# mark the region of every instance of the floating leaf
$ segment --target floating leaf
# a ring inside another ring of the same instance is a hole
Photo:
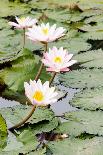
[[[42,149],[37,150],[39,151],[32,151],[26,155],[44,155],[46,152],[46,148]]]
[[[85,70],[87,69],[82,69],[80,70],[74,70],[74,71],[59,75],[57,78],[57,80],[58,80],[63,84],[66,86],[68,86],[74,88],[88,88],[99,87],[103,86],[103,77],[102,79],[103,70],[101,69],[102,70],[95,69],[91,69]]]
[[[64,118],[68,120],[68,122],[65,122],[60,125],[57,129],[56,132],[59,133],[64,133],[68,134],[72,136],[78,136],[82,134],[82,133],[86,133],[95,135],[99,135],[99,136],[103,135],[103,127],[102,123],[103,115],[102,111],[88,111],[78,110],[80,111],[70,112],[65,114]]]
[[[19,2],[19,6],[17,3],[11,3],[7,0],[2,0],[4,1],[0,1],[0,16],[3,17],[7,17],[9,14],[9,16],[12,15],[16,16],[14,15],[18,15],[28,12],[30,10],[29,6],[28,8],[26,4],[20,4]]]
[[[0,64],[7,62],[13,61],[14,60],[18,58],[18,55],[20,51],[12,52],[9,53],[8,51],[4,52],[0,52]]]
[[[5,27],[5,29],[10,28],[9,24],[8,24],[7,20],[6,20],[2,18],[0,18],[0,30],[4,29]],[[0,39],[1,39],[1,38],[0,37]]]
[[[98,68],[103,68],[103,62],[102,64],[103,60],[103,52],[100,48],[99,50],[89,51],[82,53],[79,54],[74,57],[74,59],[75,59],[80,63],[82,64],[80,65],[86,67],[91,68],[93,67]]]
[[[26,53],[20,56],[22,57],[19,57],[19,58],[12,62],[12,67],[6,67],[5,69],[1,70],[0,74],[0,78],[4,80],[4,82],[8,87],[11,90],[15,92],[17,91],[21,91],[20,92],[24,90],[24,83],[25,81],[29,81],[30,79],[34,79],[36,75],[40,65],[39,62],[39,57],[35,55],[35,56],[31,53],[32,52],[26,49],[25,48],[23,52]],[[41,79],[45,81],[45,77],[46,79],[47,81],[47,78],[50,78],[50,75],[46,73],[45,69],[44,69],[41,76],[42,77]]]
[[[57,8],[55,11],[51,10],[46,11],[46,16],[51,19],[57,22],[57,21],[60,22],[64,22],[68,23],[75,22],[82,20],[84,17],[80,15],[80,12],[78,11],[71,11],[67,9],[63,10],[65,9],[59,10],[61,9],[57,10]]]
[[[49,132],[53,130],[57,127],[59,122],[58,118],[55,117],[51,120],[47,121],[43,121],[40,123],[36,124],[32,126],[31,127],[32,130],[34,134],[38,134],[44,132]]]
[[[76,94],[75,93],[75,97],[73,99],[70,103],[72,105],[80,108],[92,110],[102,109],[103,111],[103,88],[96,89],[96,88],[94,89],[87,89],[80,92]]]
[[[97,15],[90,17],[86,19],[85,18],[85,23],[88,24],[92,22],[103,22],[103,18],[102,13],[101,15]]]
[[[17,105],[17,106],[10,107],[8,108],[4,108],[0,109],[0,111],[3,116],[6,120],[7,121],[8,121],[14,125],[17,123],[18,123],[27,116],[30,112],[32,108],[32,106],[21,105]],[[36,109],[32,116],[27,122],[31,124],[37,123],[44,120],[52,120],[52,119],[54,116],[53,112],[51,110],[44,108],[36,108]]]
[[[62,6],[62,7],[67,5],[68,6],[70,4],[75,2],[75,3],[79,1],[77,0],[62,0],[64,1],[60,0],[52,0],[52,3],[58,5],[58,6]],[[46,0],[44,1],[48,2],[48,0]]]
[[[70,15],[68,10],[64,10],[56,11],[58,10],[52,11],[54,10],[47,10],[49,11],[45,11],[47,12],[45,13],[47,17],[51,19],[56,20],[57,23],[57,21],[62,22],[66,22],[64,21],[68,22],[70,20],[71,16],[71,13]]]
[[[53,155],[58,155],[62,153],[64,155],[102,155],[103,151],[103,138],[101,137],[94,137],[96,138],[82,140],[80,139],[64,139],[66,140],[52,142],[48,144],[48,147],[51,153],[53,153]],[[49,151],[48,152],[49,154]]]
[[[23,135],[25,137],[21,138],[23,142],[26,138],[25,134],[26,135],[30,135],[28,134],[32,132],[34,135],[45,133],[47,133],[55,129],[56,129],[56,126],[57,128],[59,121],[58,122],[58,118],[55,117],[53,118],[51,119],[53,120],[44,120],[34,124],[30,124],[29,123],[28,128],[25,126],[21,128],[22,129],[18,131],[20,131],[20,135]],[[29,142],[29,138],[28,136],[28,140]]]
[[[96,9],[98,10],[98,9],[102,9],[103,6],[103,4],[102,4],[102,0],[91,0],[90,2],[89,0],[83,0],[83,1],[79,1],[78,5],[80,9],[84,11],[89,9],[91,10],[93,8],[94,10],[96,10]],[[97,8],[95,9],[95,8]],[[102,11],[102,10],[101,11]],[[96,12],[96,11],[95,11]],[[95,13],[96,14],[96,13]]]
[[[84,25],[81,27],[78,28],[82,30],[83,31],[92,32],[96,31],[94,32],[99,32],[99,31],[103,32],[103,28],[101,27],[103,27],[103,23],[102,22],[98,23],[96,25],[92,25],[88,24]]]
[[[54,46],[59,47],[61,47],[61,45],[65,48],[72,53],[77,53],[81,51],[89,50],[91,47],[91,45],[90,44],[86,42],[87,41],[82,39],[76,38],[74,38],[69,40],[69,38],[65,39],[67,40],[61,40],[57,42],[51,44],[50,47]]]
[[[89,9],[83,11],[81,14],[81,16],[85,17],[95,17],[97,15],[102,15],[103,11],[103,10],[99,9],[89,8],[91,9],[87,8]],[[90,0],[88,3],[89,5]],[[93,1],[94,1],[95,0],[93,0]],[[93,2],[92,3],[93,5]],[[85,4],[86,4],[86,3],[85,2]],[[91,4],[91,6],[92,6],[92,5]],[[87,18],[87,19],[88,19],[89,18]]]
[[[94,32],[96,31],[92,32],[89,32],[84,34],[84,37],[89,39],[92,40],[103,40],[103,32],[99,31]]]
[[[6,144],[7,132],[7,128],[6,123],[4,119],[0,113],[0,151]]]
[[[7,146],[0,152],[1,155],[14,155],[25,154],[32,151],[33,150],[35,150],[39,143],[37,140],[37,139],[32,132],[29,132],[29,134],[25,134],[25,138],[23,135],[19,135],[19,137],[16,137],[14,134],[10,133],[9,134]]]

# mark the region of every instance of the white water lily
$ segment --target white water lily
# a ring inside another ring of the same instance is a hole
[[[55,24],[51,26],[50,27],[49,23],[45,24],[43,23],[39,26],[34,25],[32,28],[29,28],[27,33],[26,34],[30,40],[32,40],[34,42],[39,42],[46,43],[54,41],[61,37],[65,35],[65,33],[64,35],[65,29],[62,27],[60,27],[56,28],[56,24]]]
[[[76,63],[78,61],[74,60],[71,60],[71,59],[73,56],[73,54],[69,54],[68,51],[64,50],[63,47],[62,47],[58,49],[55,47],[51,48],[53,49],[49,49],[49,52],[44,53],[44,58],[42,59],[42,63],[43,62],[46,67],[47,65],[47,71],[56,72],[60,72],[60,71],[64,72],[69,71],[69,70],[68,66],[69,67]]]
[[[25,17],[27,18],[23,17],[21,18],[15,17],[17,22],[18,23],[14,22],[9,22],[10,25],[16,27],[14,28],[23,29],[30,28],[31,27],[37,23],[37,19],[33,19],[29,17]]]
[[[43,84],[42,85],[40,78],[36,83],[35,79],[34,81],[30,80],[30,84],[29,84],[26,82],[24,82],[25,91],[25,95],[26,95],[33,105],[37,105],[39,106],[43,105],[44,106],[50,104],[51,104],[57,101],[57,97],[58,93],[55,91],[55,87],[49,87],[49,81],[47,81]]]

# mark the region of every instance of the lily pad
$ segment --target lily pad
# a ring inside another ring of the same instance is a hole
[[[2,155],[14,155],[25,154],[32,151],[33,150],[35,150],[39,143],[37,140],[37,139],[32,132],[29,132],[29,134],[25,134],[25,137],[21,136],[21,135],[18,137],[16,137],[13,133],[9,133],[9,135],[7,145],[0,153]]]
[[[15,92],[17,91],[20,92],[24,90],[24,82],[29,81],[31,79],[35,79],[35,77],[37,73],[40,66],[39,60],[40,58],[36,55],[34,56],[31,51],[30,51],[26,49],[20,54],[22,55],[19,55],[19,58],[12,62],[12,67],[5,67],[5,69],[1,70],[0,73],[0,78],[3,79],[4,83],[7,85],[8,89],[9,89]],[[42,73],[41,78],[43,81],[47,80],[47,77],[49,80],[50,76],[47,72],[46,74],[45,68]]]
[[[4,119],[0,113],[0,151],[6,144],[7,132],[7,128],[6,123]]]
[[[102,155],[103,153],[103,138],[101,137],[94,137],[96,138],[82,140],[80,139],[67,139],[60,141],[52,142],[48,144],[48,147],[50,151],[53,155],[60,155],[62,153],[64,155]]]
[[[91,68],[93,67],[98,68],[103,68],[103,62],[102,64],[103,56],[103,52],[100,48],[99,50],[89,51],[76,55],[74,58],[75,59],[80,63],[82,64],[80,65],[86,67]]]
[[[29,12],[30,8],[25,4],[21,4],[20,2],[18,6],[18,3],[13,3],[11,1],[11,3],[7,0],[2,0],[4,1],[0,1],[0,16],[3,17],[7,17],[9,15],[10,16],[11,15],[16,16],[14,15],[19,15],[23,14],[27,12]]]
[[[0,112],[3,116],[7,122],[7,123],[9,122],[13,124],[11,125],[16,125],[14,124],[18,123],[28,115],[33,107],[31,106],[22,105],[18,105],[16,106],[11,107],[7,108],[4,108],[0,109]],[[54,116],[53,112],[49,109],[43,108],[36,108],[36,109],[32,116],[27,122],[28,123],[32,124],[37,123],[44,120],[48,120],[48,121],[52,120],[52,119]]]
[[[82,69],[78,70],[75,70],[64,74],[60,74],[57,78],[57,80],[58,80],[63,84],[66,86],[68,86],[74,88],[90,88],[99,87],[103,86],[103,79],[102,77],[103,71],[101,68],[100,70],[96,69]]]
[[[85,109],[93,110],[97,110],[99,109],[103,110],[103,88],[98,88],[100,89],[87,89],[80,92],[74,95],[76,96],[71,100],[73,101],[70,101],[70,104],[77,107]]]
[[[65,133],[75,137],[81,135],[83,133],[87,133],[89,134],[102,136],[103,134],[103,127],[102,123],[103,115],[102,111],[88,111],[81,110],[77,111],[68,113],[65,114],[64,118],[68,120],[68,122],[65,122],[60,125],[57,129],[56,132],[59,133]]]
[[[90,49],[91,47],[91,45],[90,44],[86,42],[87,41],[82,39],[76,38],[66,38],[66,40],[61,40],[51,44],[50,47],[55,46],[59,48],[60,46],[61,48],[61,45],[65,48],[71,53],[75,53],[73,54],[80,52],[81,51],[85,51]]]
[[[84,37],[90,40],[103,40],[103,32],[101,31],[94,32],[96,31],[92,32],[88,32],[84,34]]]

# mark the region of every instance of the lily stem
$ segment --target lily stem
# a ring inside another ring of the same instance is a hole
[[[9,128],[9,130],[13,130],[20,127],[24,124],[26,124],[24,123],[28,121],[27,120],[31,117],[34,112],[36,108],[36,106],[33,106],[32,110],[30,112],[22,121],[15,125]]]
[[[42,62],[41,64],[37,74],[35,78],[35,80],[36,82],[39,78],[43,69],[44,65]],[[47,50],[47,43],[43,44],[45,45],[45,51],[44,52],[48,51]]]
[[[56,72],[54,72],[49,82],[49,87],[51,85],[56,75]]]
[[[23,49],[25,46],[25,28],[23,28]]]

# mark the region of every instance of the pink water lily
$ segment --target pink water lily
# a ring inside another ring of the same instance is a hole
[[[20,18],[16,17],[17,24],[16,22],[9,22],[10,25],[16,27],[14,28],[23,29],[30,28],[31,27],[37,23],[37,19],[33,19],[29,17],[24,18],[26,17],[24,17]]]
[[[29,84],[26,82],[24,82],[25,92],[26,95],[33,105],[37,105],[39,106],[43,105],[44,106],[50,104],[51,104],[57,101],[57,97],[58,93],[55,91],[55,87],[49,87],[49,81],[47,81],[43,84],[42,85],[40,78],[36,83],[35,79],[34,81],[30,80],[30,84]]]
[[[44,53],[44,58],[43,56],[42,62],[43,62],[46,67],[47,65],[47,71],[56,72],[64,72],[69,71],[69,70],[68,66],[69,67],[76,63],[78,61],[74,60],[71,60],[73,56],[73,54],[69,54],[68,51],[64,50],[63,47],[62,47],[58,49],[55,47],[51,48],[53,49],[49,49],[49,52]]]
[[[43,22],[40,26],[36,26],[36,25],[31,28],[29,28],[27,33],[26,34],[28,38],[34,42],[39,42],[46,43],[54,41],[61,37],[65,35],[64,33],[66,30],[62,27],[60,27],[56,28],[56,24],[55,24],[51,26],[50,27],[49,23],[45,24]]]

